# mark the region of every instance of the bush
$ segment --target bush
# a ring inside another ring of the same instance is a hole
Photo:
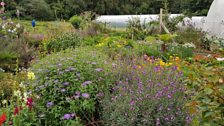
[[[74,28],[79,29],[81,25],[82,21],[82,18],[79,16],[75,15],[71,17],[69,21],[73,26]]]
[[[82,39],[77,33],[67,33],[63,34],[55,38],[51,39],[43,44],[46,44],[44,45],[46,50],[49,52],[58,52],[62,50],[64,50],[68,48],[75,48],[81,45]]]
[[[69,49],[46,57],[42,59],[33,65],[32,70],[35,74],[35,79],[32,85],[33,92],[35,96],[40,98],[35,99],[36,105],[37,114],[43,116],[40,119],[41,125],[77,125],[77,123],[82,124],[89,124],[91,119],[96,119],[97,115],[97,108],[98,110],[96,99],[97,99],[97,95],[102,89],[106,89],[106,83],[104,79],[104,70],[107,70],[102,66],[104,66],[104,62],[107,58],[104,54],[87,47],[85,48],[80,48],[75,50]]]
[[[155,60],[148,57],[144,56],[145,61],[140,59],[136,59],[133,61],[123,62],[116,66],[114,70],[116,81],[113,85],[110,92],[105,93],[105,96],[101,102],[102,102],[103,107],[102,115],[103,121],[107,123],[105,125],[132,126],[153,126],[157,125],[166,126],[179,125],[183,126],[188,124],[190,120],[190,116],[188,115],[187,110],[184,106],[187,100],[185,94],[184,95],[185,88],[184,84],[182,80],[183,74],[178,70],[177,66],[173,65],[169,63],[165,63],[161,60]]]

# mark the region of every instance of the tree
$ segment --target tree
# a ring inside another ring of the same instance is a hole
[[[21,13],[23,17],[25,17],[29,19],[33,18],[41,20],[50,20],[54,17],[53,16],[52,12],[48,4],[43,0],[22,0],[24,1],[20,2],[20,8],[22,12],[23,13]]]

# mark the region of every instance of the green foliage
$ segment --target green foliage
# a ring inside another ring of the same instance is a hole
[[[87,48],[79,48],[75,50],[69,49],[46,57],[42,59],[33,65],[32,70],[35,74],[35,79],[32,84],[29,84],[35,96],[40,97],[40,98],[35,99],[37,111],[38,115],[44,115],[40,119],[41,125],[69,125],[70,123],[75,124],[76,120],[80,120],[79,122],[83,124],[88,124],[96,114],[98,109],[96,100],[97,98],[97,94],[104,89],[107,89],[106,84],[104,77],[105,68],[104,62],[107,58],[104,54],[94,50],[91,48],[85,47]],[[63,119],[65,114],[73,114],[70,119]]]
[[[219,63],[216,61],[212,60],[205,64],[195,63],[185,68],[185,73],[188,78],[186,81],[189,87],[190,88],[188,92],[193,94],[192,97],[192,101],[189,105],[189,107],[193,110],[191,114],[195,114],[198,116],[197,121],[200,125],[204,125],[219,126],[223,125],[224,119],[224,114],[223,116],[224,110],[223,106],[224,104],[224,95],[223,80],[224,70],[223,63]]]
[[[91,46],[92,46],[96,45],[100,43],[102,38],[103,38],[103,35],[95,35],[97,36],[92,36],[83,38],[83,41],[84,45]]]
[[[101,15],[116,15],[139,14],[158,14],[160,9],[164,7],[164,0],[140,0],[136,1],[122,0],[123,1],[115,0],[101,0],[100,2],[96,0],[56,0],[58,1],[52,0],[38,0],[40,1],[34,0],[4,0],[6,3],[6,11],[13,11],[17,8],[21,11],[23,16],[27,16],[24,18],[29,18],[33,17],[43,19],[51,19],[54,14],[55,19],[68,19],[74,15],[78,15],[85,11],[93,11]],[[213,0],[167,0],[166,8],[172,13],[185,13],[189,15],[206,15],[209,8]],[[31,12],[37,12],[36,15],[32,13],[29,13],[29,8]],[[38,12],[35,10],[41,10]]]
[[[213,1],[214,0],[182,0],[184,1],[180,1],[182,2],[180,3],[182,7],[180,8],[182,8],[182,12],[184,12],[188,15],[196,15],[200,16],[205,15],[206,17],[209,8],[211,5]]]
[[[74,28],[79,29],[81,25],[82,21],[82,18],[79,16],[75,15],[71,17],[69,21],[73,26]]]
[[[82,43],[82,38],[76,33],[65,33],[61,35],[56,37],[57,38],[50,39],[50,40],[45,42],[44,44],[46,51],[51,52],[58,52],[62,50],[64,50],[68,48],[75,48],[81,45]]]
[[[176,36],[177,38],[177,35],[175,34],[160,34],[162,35],[157,35],[159,39],[160,40],[164,42],[165,43],[171,42]]]

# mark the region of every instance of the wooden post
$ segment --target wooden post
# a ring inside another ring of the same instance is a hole
[[[160,9],[159,22],[160,27],[159,30],[161,34],[162,30],[162,28],[163,18],[162,20],[163,16],[163,9],[161,7]]]

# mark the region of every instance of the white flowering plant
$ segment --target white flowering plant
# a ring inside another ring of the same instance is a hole
[[[12,38],[19,36],[22,32],[23,33],[24,28],[20,25],[22,24],[16,23],[15,23],[12,21],[8,19],[9,20],[5,19],[0,19],[0,37],[6,38],[11,37],[9,38],[13,37]]]

